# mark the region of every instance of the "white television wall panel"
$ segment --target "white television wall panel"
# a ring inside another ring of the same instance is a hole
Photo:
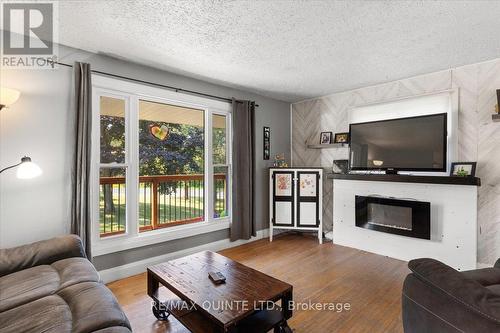
[[[402,99],[389,102],[380,103],[357,107],[353,108],[349,114],[349,123],[358,123],[375,121],[410,117],[427,115],[445,113],[449,113],[452,107],[451,94],[450,92]]]
[[[437,259],[458,270],[476,269],[477,259],[477,186],[434,184],[407,183],[341,180],[334,180],[334,199],[333,242],[340,245],[347,246],[407,261],[412,259],[425,257]],[[426,240],[402,236],[361,228],[355,225],[355,195],[391,197],[401,199],[424,201],[431,203],[431,240]]]

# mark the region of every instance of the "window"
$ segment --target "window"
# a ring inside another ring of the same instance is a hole
[[[109,245],[118,239],[139,237],[172,231],[176,231],[197,225],[202,230],[218,230],[228,226],[230,219],[230,181],[231,169],[230,146],[230,105],[226,103],[188,95],[184,95],[149,86],[97,76],[93,76],[93,132],[92,173],[95,184],[93,236],[95,242],[106,241]],[[140,237],[141,241],[130,241],[137,246],[146,238]],[[164,241],[160,236],[157,241]]]
[[[205,163],[204,152],[204,110],[190,108],[144,100],[139,100],[139,210],[140,230],[143,231],[183,224],[204,221],[204,167]]]
[[[126,175],[127,171],[125,162],[126,150],[126,100],[122,98],[112,97],[103,95],[99,96],[100,112],[99,116],[100,134],[100,146],[99,157],[100,161],[99,176],[99,218],[100,222],[99,229],[100,235],[105,236],[115,235],[125,233],[126,229]]]
[[[213,175],[213,183],[214,195],[213,199],[214,207],[214,218],[224,217],[228,215],[228,171],[229,167],[228,160],[227,143],[226,145],[227,137],[227,119],[226,115],[214,114],[212,117],[212,144],[213,168],[214,166]]]

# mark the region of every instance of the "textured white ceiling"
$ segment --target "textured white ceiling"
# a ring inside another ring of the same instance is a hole
[[[59,7],[60,43],[90,51],[114,54],[131,60],[177,73],[255,92],[286,101],[294,101],[430,72],[500,57],[500,1],[225,1],[62,1]]]

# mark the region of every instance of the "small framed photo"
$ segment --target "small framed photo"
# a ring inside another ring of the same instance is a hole
[[[475,175],[476,167],[477,162],[453,162],[451,166],[450,176],[472,177],[476,176]]]
[[[349,133],[347,132],[343,133],[337,133],[335,134],[334,143],[341,143],[345,144],[349,143]]]
[[[320,137],[320,144],[328,144],[332,143],[332,132],[321,132]]]
[[[499,113],[500,115],[500,89],[498,89],[497,91],[496,89],[497,97],[497,113]]]

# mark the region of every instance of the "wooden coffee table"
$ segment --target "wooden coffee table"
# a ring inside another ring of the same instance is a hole
[[[148,268],[148,295],[154,300],[153,313],[160,320],[167,320],[170,313],[193,333],[228,332],[250,332],[255,333],[268,331],[273,328],[275,332],[291,332],[286,320],[292,316],[292,285],[284,282],[213,252],[205,251],[199,253],[153,266]],[[226,283],[217,285],[209,279],[207,274],[212,271],[220,271],[226,276]],[[161,283],[176,296],[166,300],[160,300],[158,290]]]

